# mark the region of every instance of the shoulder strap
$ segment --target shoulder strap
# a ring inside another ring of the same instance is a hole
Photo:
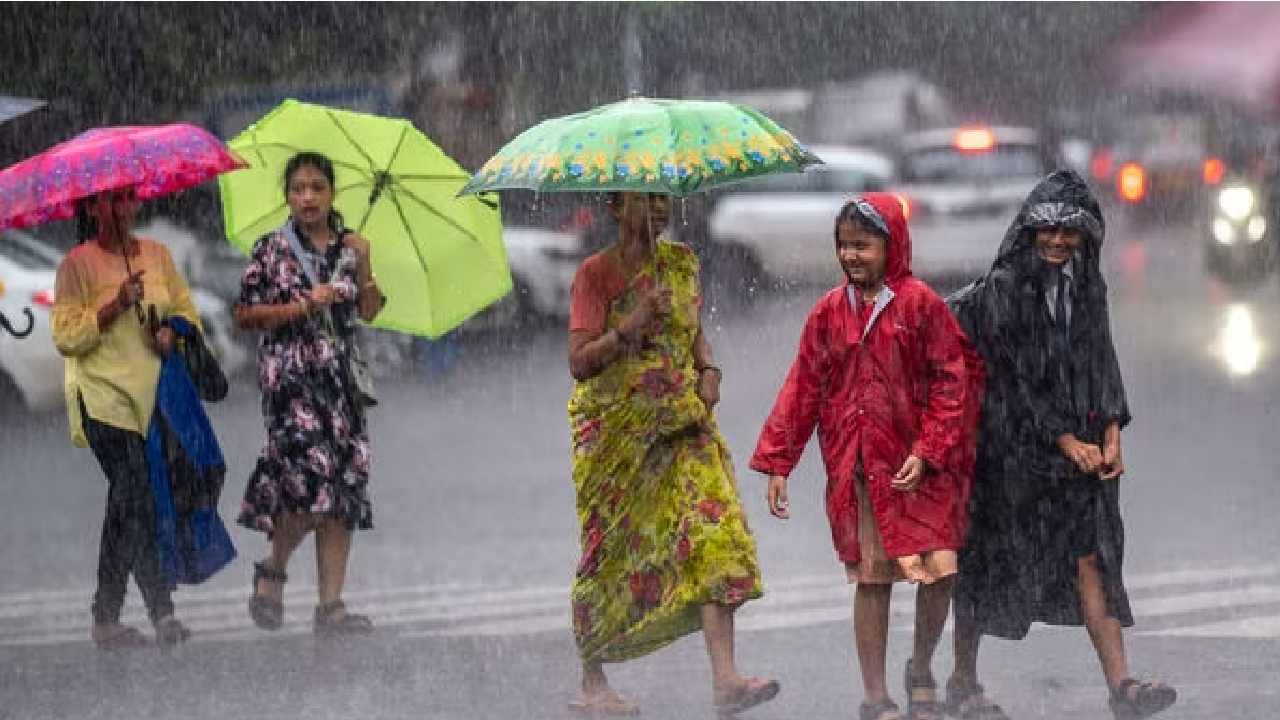
[[[309,282],[313,287],[320,284],[309,257],[303,249],[292,220],[285,223],[281,230],[285,237],[295,258],[301,266]]]

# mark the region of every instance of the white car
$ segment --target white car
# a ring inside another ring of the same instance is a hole
[[[570,290],[577,268],[584,256],[582,233],[572,229],[558,230],[520,226],[503,228],[503,236],[514,286],[510,293],[463,325],[462,331],[489,331],[520,326],[542,318],[563,318],[568,316]]]
[[[0,408],[8,409],[12,405],[41,410],[52,409],[63,402],[63,361],[53,345],[51,334],[51,314],[56,263],[50,266],[48,259],[17,242],[18,232],[0,233],[0,282],[4,287],[0,297],[0,310],[17,331],[28,330],[28,321],[23,310],[29,310],[34,324],[30,328],[30,334],[22,338],[13,337],[6,331],[0,330]]]
[[[967,279],[981,274],[991,266],[1004,234],[1027,195],[1048,171],[1044,150],[1035,130],[1019,127],[968,126],[927,131],[904,136],[900,142],[901,155],[897,164],[899,178],[894,190],[907,199],[913,248],[912,270],[919,276],[932,279]]]
[[[22,308],[31,308],[35,323],[30,335],[21,339],[9,337],[7,332],[0,332],[0,405],[15,400],[30,410],[43,411],[59,407],[63,402],[63,360],[53,344],[50,319],[53,302],[56,270],[64,255],[60,251],[22,231],[12,230],[0,233],[0,280],[6,287],[0,302],[0,310],[20,331],[27,326]],[[192,299],[200,314],[206,341],[226,374],[233,375],[250,361],[249,352],[232,338],[230,308],[224,300],[198,288],[192,288]]]
[[[885,190],[894,178],[894,165],[890,157],[876,150],[847,146],[815,146],[810,149],[825,163],[809,167],[803,174],[768,176],[727,188],[711,209],[709,224],[711,239],[718,249],[717,257],[732,259],[737,266],[723,271],[747,274],[757,271],[771,281],[831,284],[839,281],[841,272],[835,260],[833,235],[834,221],[842,205],[856,193]]]

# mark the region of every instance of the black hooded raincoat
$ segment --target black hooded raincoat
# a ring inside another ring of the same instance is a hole
[[[1108,423],[1125,427],[1131,420],[1110,331],[1105,283],[1099,266],[1105,226],[1099,205],[1078,173],[1060,170],[1044,178],[1029,195],[1004,238],[994,264],[986,276],[948,298],[948,303],[985,363],[987,377],[966,546],[962,552],[956,604],[971,609],[982,633],[1020,640],[1035,621],[1058,625],[1082,625],[1077,583],[1079,559],[1092,554],[1097,557],[1110,614],[1128,627],[1133,620],[1121,576],[1124,538],[1118,500],[1120,480],[1103,481],[1096,475],[1086,476],[1058,450],[1056,439],[1067,432],[1101,448]],[[1034,246],[1036,230],[1056,226],[1079,229],[1083,239],[1074,259],[1069,328],[1065,336],[1056,328],[1046,300],[1047,285],[1055,275]]]

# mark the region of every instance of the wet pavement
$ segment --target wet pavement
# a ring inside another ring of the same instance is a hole
[[[232,528],[241,557],[210,583],[176,593],[179,614],[197,632],[195,641],[165,657],[153,649],[116,656],[96,652],[87,640],[88,612],[105,487],[89,452],[69,449],[61,415],[7,421],[0,431],[5,497],[0,515],[0,718],[93,717],[558,718],[577,683],[566,596],[577,544],[564,409],[570,388],[562,329],[548,328],[516,341],[465,346],[447,373],[416,371],[380,384],[383,405],[373,414],[375,531],[357,536],[346,599],[379,625],[375,638],[349,645],[318,644],[310,635],[315,575],[312,546],[304,543],[290,568],[287,626],[275,637],[254,629],[245,611],[251,562],[264,552],[261,535]],[[1273,682],[1280,669],[1280,495],[1275,411],[1280,388],[1280,281],[1273,276],[1240,288],[1205,275],[1198,232],[1185,226],[1134,228],[1113,221],[1104,267],[1111,289],[1113,330],[1136,421],[1124,438],[1128,473],[1121,493],[1127,532],[1126,572],[1139,624],[1127,634],[1134,671],[1157,674],[1181,688],[1183,699],[1165,718],[1249,717],[1280,709]],[[815,444],[792,478],[792,521],[783,524],[767,516],[761,479],[744,465],[788,364],[806,311],[823,288],[801,288],[760,298],[752,308],[716,309],[706,324],[725,374],[719,418],[735,457],[744,499],[759,544],[767,596],[740,612],[739,658],[745,671],[778,676],[784,687],[779,699],[746,717],[851,718],[860,699],[848,617],[851,594],[832,552],[821,503],[822,475]],[[987,688],[1017,718],[1106,718],[1103,684],[1083,629],[1037,628],[1025,642],[987,641],[981,658]],[[643,702],[645,717],[710,718],[709,675],[701,638],[693,635],[658,653],[614,670],[616,685]],[[212,414],[230,466],[221,511],[230,521],[262,438],[256,391],[247,377]],[[899,589],[890,648],[890,675],[896,694],[909,645],[909,590]],[[942,681],[951,659],[945,647],[934,670]],[[127,613],[141,623],[138,595],[132,591]]]

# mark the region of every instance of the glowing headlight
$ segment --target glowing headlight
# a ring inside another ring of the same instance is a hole
[[[1246,228],[1248,236],[1252,241],[1260,241],[1265,235],[1267,228],[1267,224],[1265,218],[1260,215],[1255,215],[1250,220]]]
[[[1230,245],[1234,243],[1236,239],[1236,231],[1233,225],[1226,219],[1219,217],[1214,219],[1212,227],[1213,233],[1219,244],[1226,245]]]
[[[1218,204],[1223,213],[1229,218],[1235,221],[1242,221],[1253,211],[1255,204],[1254,193],[1250,188],[1241,186],[1223,188],[1218,195]]]

